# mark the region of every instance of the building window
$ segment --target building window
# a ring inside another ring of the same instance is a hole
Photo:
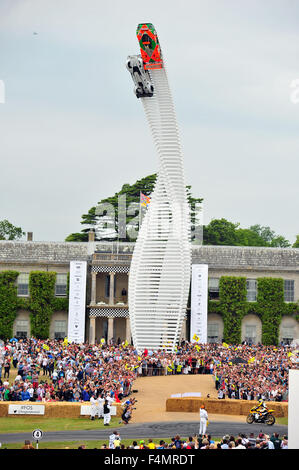
[[[66,296],[67,294],[67,274],[57,274],[56,278],[55,293],[56,296]]]
[[[294,302],[294,280],[284,280],[284,298],[285,302]]]
[[[208,284],[209,296],[210,299],[219,299],[219,279],[215,278],[209,278]]]
[[[66,321],[64,320],[56,320],[54,326],[54,339],[63,339],[67,336],[66,331]]]
[[[20,296],[28,296],[29,294],[29,274],[27,273],[20,273],[17,280],[17,295]]]
[[[27,338],[28,334],[29,327],[29,323],[28,320],[17,320],[16,323],[16,337],[19,338]]]
[[[207,336],[208,343],[217,343],[219,340],[219,324],[217,323],[208,323]]]
[[[257,300],[257,281],[252,279],[248,279],[246,283],[247,291],[247,301],[252,302]]]
[[[294,338],[294,327],[292,326],[283,326],[282,329],[282,339],[283,343],[288,344],[292,343],[292,342]]]
[[[245,325],[245,341],[248,343],[252,344],[256,344],[256,325]]]

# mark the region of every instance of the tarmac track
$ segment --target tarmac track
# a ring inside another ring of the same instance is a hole
[[[178,434],[182,437],[195,436],[199,431],[199,423],[194,422],[163,422],[130,424],[122,427],[107,427],[107,429],[93,430],[44,432],[42,442],[76,441],[97,440],[107,440],[112,431],[118,430],[122,439],[136,439],[161,438],[168,439]],[[236,436],[239,432],[248,435],[253,432],[255,436],[261,431],[270,435],[274,432],[278,432],[280,436],[287,435],[288,427],[285,425],[276,425],[270,426],[259,424],[248,425],[244,418],[244,423],[236,422],[218,422],[214,421],[209,424],[207,432],[215,437],[221,437],[227,434]],[[26,439],[32,440],[32,433],[26,433],[0,434],[0,441],[3,447],[7,443],[22,442]]]

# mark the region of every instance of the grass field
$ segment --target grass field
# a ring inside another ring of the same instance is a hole
[[[101,418],[92,421],[88,418],[40,418],[31,416],[29,417],[22,417],[18,416],[16,417],[4,417],[0,418],[0,436],[4,433],[14,433],[31,432],[35,429],[41,429],[45,432],[56,431],[79,430],[89,430],[106,429]],[[122,426],[119,422],[119,417],[112,417],[108,429],[110,429],[114,426],[118,427]]]

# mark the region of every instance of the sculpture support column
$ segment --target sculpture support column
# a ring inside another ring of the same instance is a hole
[[[95,344],[95,336],[96,322],[96,318],[94,317],[90,317],[90,321],[89,336],[89,343],[91,344]]]
[[[110,276],[110,281],[109,298],[109,305],[114,305],[114,290],[115,274],[114,272],[110,272],[109,274]]]
[[[96,286],[97,272],[93,272],[91,273],[92,277],[91,292],[91,304],[96,304]]]
[[[130,319],[128,316],[126,319],[126,340],[130,345],[131,343],[131,330]]]
[[[108,318],[108,326],[107,339],[108,345],[110,341],[113,337],[114,323],[114,318]]]
[[[187,326],[187,318],[184,318],[183,320],[182,327],[181,340],[186,340]]]

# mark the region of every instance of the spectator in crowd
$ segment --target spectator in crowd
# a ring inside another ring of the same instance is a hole
[[[23,449],[35,449],[34,447],[29,440],[25,440],[24,445],[22,448]]]

